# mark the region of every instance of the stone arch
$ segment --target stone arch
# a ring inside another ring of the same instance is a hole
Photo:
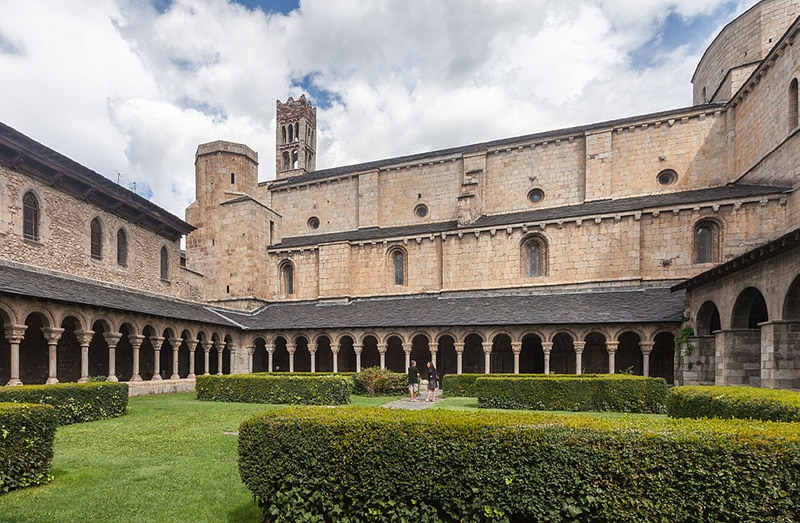
[[[269,354],[266,348],[267,342],[266,338],[262,336],[256,336],[251,342],[252,350],[250,372],[267,372],[270,370],[269,365]]]
[[[636,329],[629,329],[620,333],[616,338],[618,344],[615,356],[615,365],[614,372],[639,375],[643,375],[643,356],[641,350],[640,342],[643,341],[643,335]]]
[[[219,366],[219,356],[224,350],[223,346],[224,342],[222,341],[219,333],[213,332],[211,335],[210,340],[212,344],[209,351],[209,365],[208,372],[212,375],[220,374],[221,370]]]
[[[800,321],[800,275],[798,275],[789,286],[787,290],[786,295],[783,301],[783,311],[782,316],[785,321]]]
[[[288,372],[290,369],[290,356],[287,348],[288,342],[288,336],[284,334],[280,334],[274,337],[273,367],[272,372]]]
[[[696,222],[693,228],[694,236],[693,256],[695,264],[716,263],[720,261],[720,239],[722,235],[722,227],[721,222],[715,219],[707,218],[702,218]]]
[[[223,339],[224,344],[222,348],[222,364],[220,370],[222,374],[231,374],[231,361],[233,356],[234,350],[233,343],[233,338],[230,334],[226,334]]]
[[[315,368],[316,372],[333,372],[333,359],[334,357],[332,347],[333,347],[331,337],[325,333],[314,336],[314,343],[316,350],[314,357],[316,361]]]
[[[432,361],[431,338],[426,332],[417,331],[409,336],[411,343],[411,348],[410,359],[416,361],[418,365],[422,362]],[[438,362],[434,362],[434,366],[438,366]]]
[[[582,374],[605,374],[609,372],[609,359],[606,342],[607,338],[603,332],[597,330],[588,333],[584,338],[585,345],[582,357]]]
[[[545,362],[542,341],[542,337],[539,333],[533,332],[527,332],[522,336],[521,343],[521,349],[519,357],[519,372],[523,374],[536,374],[545,373]]]
[[[402,335],[395,333],[391,333],[386,336],[385,368],[394,372],[405,372],[405,354],[403,348],[404,338]]]
[[[108,346],[104,334],[114,332],[111,327],[111,323],[106,317],[99,317],[92,320],[91,329],[94,333],[89,346],[88,355],[88,378],[95,376],[102,377],[108,376],[109,372],[109,355]]]
[[[137,335],[138,331],[137,327],[133,322],[123,321],[117,330],[122,335],[117,343],[115,351],[115,372],[120,381],[130,381],[133,374],[133,347],[128,336]]]
[[[354,348],[355,342],[355,336],[350,334],[343,334],[338,336],[335,343],[338,347],[338,353],[335,357],[337,358],[337,370],[340,372],[356,372],[356,356]]]
[[[462,357],[462,372],[468,374],[480,374],[485,373],[485,358],[482,345],[484,340],[480,334],[475,332],[470,332],[464,338],[464,349]]]
[[[731,322],[732,329],[757,329],[759,323],[764,322],[769,320],[766,302],[762,293],[756,287],[748,287],[741,291],[736,300],[732,311]]]
[[[455,336],[449,332],[439,333],[435,338],[435,342],[437,346],[437,358],[436,367],[441,379],[447,374],[456,374],[458,371],[458,357],[455,348]]]
[[[307,336],[303,334],[299,334],[294,337],[295,350],[294,357],[294,372],[311,372],[311,354],[309,350],[309,340]]]
[[[512,338],[510,334],[504,331],[498,331],[490,338],[492,342],[492,351],[490,357],[490,371],[493,373],[499,373],[510,374],[514,372],[514,356],[512,348]]]
[[[674,349],[674,333],[666,331],[661,331],[653,337],[654,345],[650,357],[650,377],[663,377],[669,385],[674,383],[675,350]]]
[[[548,267],[548,240],[543,234],[537,233],[530,233],[523,237],[520,243],[520,255],[523,278],[536,278],[546,276]]]
[[[67,312],[62,315],[58,324],[63,331],[59,339],[56,350],[57,356],[57,379],[61,382],[77,382],[81,377],[81,347],[76,332],[83,330],[86,320],[71,312]]]
[[[27,327],[19,346],[19,377],[23,384],[45,384],[49,374],[49,349],[42,329],[51,326],[50,320],[44,312],[34,311],[28,313],[23,322]]]
[[[378,348],[380,337],[375,333],[368,333],[363,336],[361,341],[362,347],[361,364],[361,368],[378,367],[380,366],[380,356]]]
[[[552,373],[559,374],[576,374],[576,360],[574,348],[575,334],[568,330],[559,330],[552,336],[552,345],[550,361],[550,369]]]
[[[714,302],[709,300],[703,303],[697,311],[695,325],[695,335],[700,336],[709,336],[721,329],[721,322],[719,310],[717,306]]]
[[[295,294],[295,287],[294,283],[295,279],[295,266],[293,261],[288,258],[281,259],[278,264],[279,284],[279,294],[288,296]]]
[[[408,252],[402,245],[393,245],[387,249],[386,257],[387,269],[389,275],[389,282],[390,286],[406,286],[408,282]]]

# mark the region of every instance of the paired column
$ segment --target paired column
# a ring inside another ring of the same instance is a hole
[[[209,371],[210,365],[209,367],[210,357],[210,350],[213,345],[213,342],[207,341],[201,341],[200,343],[203,349],[204,353],[204,364],[203,375],[209,375]]]
[[[333,371],[334,373],[338,373],[338,355],[340,351],[340,347],[339,346],[333,347],[332,345],[331,349],[333,361]]]
[[[172,349],[172,373],[169,379],[180,379],[179,370],[179,350],[182,342],[182,338],[171,338],[168,340]]]
[[[224,342],[217,342],[213,345],[215,345],[217,349],[217,354],[218,370],[217,375],[222,375],[223,373],[222,369],[223,365],[223,353],[226,343]]]
[[[582,354],[585,347],[586,342],[582,341],[574,341],[573,345],[575,353],[575,364],[576,374],[582,374]]]
[[[550,371],[550,359],[551,353],[553,346],[553,342],[542,342],[542,348],[544,355],[544,373],[549,375]]]
[[[457,361],[457,374],[462,374],[463,365],[463,361],[464,343],[462,342],[454,342],[454,348],[456,353]]]
[[[356,372],[361,372],[361,356],[363,348],[363,346],[359,344],[354,344],[353,346],[356,357]]]
[[[412,348],[412,343],[404,342],[402,345],[405,356],[405,367],[403,368],[408,369],[410,366],[410,359]]]
[[[195,370],[195,362],[197,342],[192,341],[191,344],[188,339],[186,342],[189,349],[189,371],[187,377],[191,379],[196,377]]]
[[[378,343],[377,347],[378,349],[380,360],[380,367],[381,369],[385,369],[385,356],[387,348],[387,345],[384,343]]]
[[[59,382],[57,375],[57,344],[64,330],[60,328],[48,328],[42,327],[42,333],[43,333],[48,346],[48,378],[45,384],[54,384]]]
[[[161,347],[165,339],[164,337],[156,336],[151,336],[150,339],[153,348],[154,358],[153,375],[150,381],[161,381],[162,379],[160,365],[160,355]]]
[[[132,371],[131,381],[142,381],[140,373],[140,348],[146,336],[141,335],[132,335],[128,334],[128,340],[132,347],[133,366]]]
[[[608,356],[608,374],[615,374],[615,355],[618,348],[619,342],[617,341],[607,341],[606,345]]]
[[[521,351],[522,343],[521,341],[512,341],[511,345],[514,361],[514,374],[519,374],[520,370],[520,355]]]
[[[275,344],[266,344],[265,347],[267,352],[268,358],[268,372],[274,372],[274,358]],[[251,356],[251,362],[250,367],[251,373],[253,369],[252,358],[252,354]]]
[[[87,383],[89,378],[88,373],[89,362],[88,364],[88,352],[91,341],[95,331],[87,330],[76,330],[75,334],[81,348],[81,376],[78,382],[81,383]],[[12,354],[12,367],[13,365],[13,352]]]
[[[19,346],[24,336],[24,334],[27,328],[27,325],[14,325],[8,324],[4,326],[6,339],[9,341],[11,354],[10,369],[10,378],[7,385],[12,386],[21,385],[23,384],[19,377]]]
[[[643,376],[648,377],[650,376],[650,355],[653,349],[655,342],[651,341],[640,341],[639,344],[640,348],[643,358]]]
[[[312,373],[316,372],[316,354],[317,350],[315,346],[313,349],[309,346],[307,349],[310,355],[310,370]]]
[[[493,342],[489,341],[482,342],[482,346],[485,358],[485,369],[484,374],[490,374],[490,370],[491,356]]]
[[[122,336],[120,333],[106,332],[102,336],[106,342],[108,349],[108,370],[107,381],[114,382],[118,381],[115,368],[116,358],[115,354],[116,346]]]
[[[292,373],[294,372],[294,356],[296,348],[296,345],[292,343],[287,342],[286,347],[287,351],[289,355],[289,372]]]

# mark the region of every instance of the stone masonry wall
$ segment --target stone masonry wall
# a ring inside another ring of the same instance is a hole
[[[189,298],[192,294],[192,288],[183,282],[180,275],[180,242],[167,239],[100,209],[87,202],[76,199],[47,185],[39,183],[19,173],[0,167],[0,207],[4,208],[0,216],[0,252],[4,258],[52,270],[174,297]],[[29,190],[33,190],[40,200],[40,241],[32,241],[23,238],[22,196]],[[103,231],[102,259],[91,258],[90,233],[90,222],[96,217],[101,220]],[[117,231],[121,228],[126,231],[128,242],[128,260],[126,268],[117,264]],[[160,276],[160,256],[162,245],[167,247],[169,258],[169,280],[162,280]]]

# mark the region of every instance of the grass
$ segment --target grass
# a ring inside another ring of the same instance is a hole
[[[43,486],[19,490],[0,496],[0,523],[119,522],[133,523],[208,522],[251,523],[260,521],[260,511],[239,477],[237,462],[237,432],[239,424],[253,414],[280,407],[269,405],[196,401],[194,393],[131,398],[127,414],[119,418],[61,427],[57,431],[52,469],[53,481]],[[478,410],[476,398],[447,398],[435,404],[432,408],[459,410]],[[376,406],[398,399],[394,397],[352,397],[353,405]],[[604,417],[620,416],[613,413],[584,413]]]

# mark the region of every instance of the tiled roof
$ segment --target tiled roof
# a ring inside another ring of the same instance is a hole
[[[393,327],[518,325],[677,322],[683,321],[684,301],[683,293],[673,294],[667,287],[637,288],[629,290],[597,290],[581,292],[566,292],[488,293],[463,295],[394,297],[354,300],[344,303],[326,303],[312,302],[271,304],[265,307],[246,321],[248,328],[273,330],[347,328],[389,328]]]
[[[469,229],[566,219],[596,215],[611,214],[713,201],[719,201],[781,193],[791,190],[785,187],[740,184],[706,189],[611,200],[594,201],[580,204],[481,217],[468,227]],[[460,230],[455,221],[387,228],[374,227],[336,233],[283,238],[280,244],[276,244],[271,248],[289,248],[341,241],[368,241],[373,239],[431,234]]]
[[[11,294],[130,312],[162,317],[236,327],[235,323],[224,317],[218,309],[198,303],[168,298],[146,293],[123,287],[108,285],[95,281],[19,264],[5,260],[0,260],[0,294]]]

